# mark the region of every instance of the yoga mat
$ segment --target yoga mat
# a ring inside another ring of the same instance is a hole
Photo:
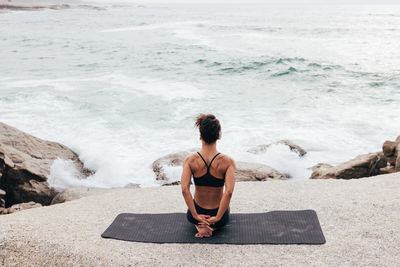
[[[265,213],[231,213],[229,223],[222,228],[217,230],[212,237],[206,238],[198,238],[194,237],[196,231],[194,225],[188,222],[184,213],[150,214],[135,214],[127,213],[119,214],[112,223],[101,236],[104,238],[111,238],[121,240],[139,242],[164,243],[199,243],[222,244],[323,244],[326,242],[323,234],[315,211],[311,210],[301,210],[297,211],[273,211]]]

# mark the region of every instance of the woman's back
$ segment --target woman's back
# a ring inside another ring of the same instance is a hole
[[[194,198],[197,203],[204,208],[211,209],[218,208],[221,198],[222,198],[226,172],[231,163],[232,159],[226,155],[213,152],[208,153],[203,151],[201,152],[195,153],[190,156],[189,163],[192,173],[195,186]]]

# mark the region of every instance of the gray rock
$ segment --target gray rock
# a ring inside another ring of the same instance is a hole
[[[276,170],[264,164],[256,163],[242,162],[238,161],[240,162],[236,162],[236,170],[235,175],[236,181],[264,181],[273,179],[277,180],[276,179],[280,180],[285,179],[284,175],[279,172]]]
[[[50,173],[50,168],[54,160],[58,158],[72,161],[77,169],[81,174],[82,179],[93,173],[89,170],[84,168],[83,164],[79,159],[78,155],[62,144],[43,140],[23,132],[4,123],[0,123],[0,169],[2,173],[0,181],[0,187],[7,192],[5,199],[8,205],[32,201],[46,205],[48,205],[57,193],[47,182],[47,177]]]
[[[124,188],[132,188],[130,189],[135,188],[140,188],[140,185],[135,183],[130,183],[126,185],[125,184]]]
[[[265,153],[271,145],[276,144],[282,144],[288,146],[290,150],[298,154],[300,158],[301,157],[304,156],[307,152],[302,148],[291,141],[289,140],[281,140],[272,144],[264,144],[256,146],[247,150],[247,152],[255,154],[258,154]]]
[[[348,179],[361,178],[380,174],[380,169],[387,166],[387,162],[382,152],[376,152],[357,156],[357,157],[349,161],[340,164],[336,166],[331,166],[327,164],[319,164],[319,166],[315,166],[315,169],[310,178],[313,179],[320,179],[333,178]]]
[[[400,171],[400,140],[398,144],[397,143],[396,152],[397,156],[396,157],[395,166],[395,170],[396,172]]]
[[[32,201],[31,202],[23,203],[16,204],[11,206],[12,207],[8,208],[8,212],[9,214],[12,213],[19,211],[20,211],[33,208],[41,207],[43,206],[39,203],[36,203]]]
[[[182,151],[174,153],[168,154],[154,161],[152,165],[152,168],[156,176],[157,181],[158,180],[168,180],[168,178],[165,173],[163,166],[182,166],[185,158],[191,154],[192,153],[196,151],[196,149],[192,149],[187,151]]]
[[[176,181],[172,182],[166,182],[161,185],[163,186],[170,186],[179,185],[182,183],[179,181]]]
[[[5,202],[4,198],[6,194],[6,192],[0,189],[0,208],[4,208],[5,206]]]
[[[59,193],[52,199],[51,204],[51,205],[56,204],[63,203],[67,201],[71,201],[77,199],[88,196],[103,194],[108,192],[112,189],[102,188],[94,188],[82,187],[78,187],[76,188],[72,188],[66,189]]]

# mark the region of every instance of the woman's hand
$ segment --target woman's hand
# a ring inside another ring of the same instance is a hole
[[[208,219],[212,216],[200,214],[196,214],[198,215],[194,216],[194,220],[195,219],[201,223],[204,224],[209,225],[209,222],[208,224],[207,219]]]
[[[194,220],[195,218],[198,222],[199,220],[199,225],[202,225],[208,229],[212,231],[213,231],[213,227],[212,229],[209,225],[211,224],[207,221],[211,216],[207,215],[199,214],[196,216],[194,216]]]
[[[217,223],[217,222],[221,220],[215,216],[212,217],[210,217],[207,219],[206,220],[209,224],[210,225]]]

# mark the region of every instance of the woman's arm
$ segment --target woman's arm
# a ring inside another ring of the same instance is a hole
[[[205,220],[204,216],[199,216],[195,208],[192,195],[190,191],[190,182],[192,173],[191,170],[189,163],[190,159],[189,160],[189,156],[185,158],[183,165],[183,169],[181,179],[181,184],[182,194],[187,205],[194,219],[205,224],[209,225],[209,223]]]
[[[211,224],[220,221],[223,216],[225,212],[229,206],[230,202],[233,192],[235,184],[235,173],[236,167],[235,163],[233,159],[230,159],[230,164],[226,172],[225,177],[225,190],[221,199],[218,212],[216,216],[211,218],[207,221]]]

